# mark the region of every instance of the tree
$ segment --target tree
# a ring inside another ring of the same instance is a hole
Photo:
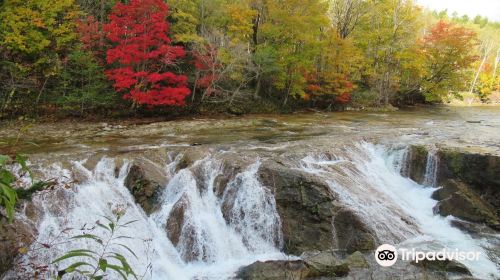
[[[278,54],[275,57],[275,69],[272,81],[274,88],[281,92],[284,97],[282,102],[286,104],[290,97],[306,97],[305,90],[307,86],[306,73],[311,71],[314,67],[315,60],[321,51],[318,39],[321,34],[321,28],[328,25],[328,20],[325,12],[327,9],[327,3],[320,0],[286,0],[282,1],[268,1],[266,8],[266,19],[260,26],[259,40],[260,44],[256,46],[257,52],[261,48],[267,49],[265,53],[272,54]]]
[[[79,36],[80,41],[82,44],[82,48],[86,51],[93,54],[94,58],[103,65],[105,64],[105,54],[107,47],[109,47],[105,39],[106,35],[102,28],[103,22],[97,20],[92,16],[88,16],[85,18],[77,21],[77,29]]]
[[[421,15],[421,9],[411,1],[407,0],[382,0],[372,2],[369,8],[370,12],[366,14],[360,27],[354,35],[357,46],[364,51],[365,62],[362,69],[363,83],[378,94],[378,103],[382,105],[389,105],[401,90],[401,77],[405,76],[406,67],[413,58],[414,50],[412,47],[416,45],[420,28],[419,16]]]
[[[107,17],[110,12],[112,8],[115,4],[116,0],[76,0],[77,3],[87,15],[97,19],[99,22],[103,23],[107,21]]]
[[[476,24],[480,26],[481,28],[487,25],[488,23],[488,19],[489,18],[485,17],[484,18],[479,15],[477,15],[473,20],[474,24]]]
[[[322,50],[318,56],[314,71],[307,74],[307,79],[309,84],[306,91],[313,102],[320,101],[326,102],[330,106],[334,103],[347,103],[350,99],[350,95],[357,86],[353,82],[352,78],[359,77],[356,73],[360,70],[358,65],[362,62],[361,53],[353,44],[352,40],[349,38],[342,39],[336,28],[330,28],[323,33],[320,41]]]
[[[58,94],[57,104],[59,104],[64,111],[72,115],[81,116],[91,112],[102,112],[106,109],[117,108],[118,99],[116,94],[112,94],[112,88],[104,73],[104,67],[100,65],[90,52],[78,48],[71,52],[63,63],[59,82],[54,89]]]
[[[331,8],[330,15],[333,25],[339,34],[340,38],[344,39],[348,37],[358,24],[362,17],[366,12],[368,4],[363,0],[331,0]]]
[[[441,20],[434,26],[431,29],[421,42],[421,51],[425,59],[425,67],[426,71],[421,84],[424,95],[428,101],[440,101],[450,93],[456,92],[464,88],[465,84],[464,70],[471,66],[471,65],[478,57],[470,50],[474,50],[477,45],[477,38],[475,32],[464,27]]]
[[[172,69],[176,66],[179,60],[185,56],[185,50],[179,46],[173,46],[168,36],[169,24],[166,20],[168,13],[168,7],[162,0],[132,0],[127,4],[117,3],[110,15],[110,22],[104,26],[108,39],[113,45],[107,52],[107,63],[111,69],[106,71],[107,78],[114,82],[115,90],[124,93],[124,98],[133,100],[134,104],[142,104],[151,106],[168,105],[184,105],[186,96],[191,93],[187,85],[187,76],[173,73]]]
[[[175,42],[183,43],[184,44],[199,43],[203,41],[202,37],[198,33],[200,22],[200,0],[178,0],[174,1],[171,1],[171,12],[169,18],[171,23],[171,29],[172,37]]]
[[[1,55],[0,72],[0,90],[3,94],[0,98],[7,97],[3,101],[3,111],[12,106],[27,112],[29,108],[36,108],[44,97],[43,95],[49,87],[52,80],[57,80],[60,70],[61,62],[75,44],[77,39],[75,19],[79,18],[80,12],[77,6],[73,0],[56,0],[52,1],[38,0],[29,1],[15,0],[8,0],[0,6],[0,51]]]

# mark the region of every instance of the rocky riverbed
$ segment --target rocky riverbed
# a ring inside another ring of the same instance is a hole
[[[110,215],[118,208],[126,210],[125,218],[137,221],[124,232],[132,238],[126,243],[138,257],[131,257],[131,264],[148,279],[327,279],[334,277],[345,279],[445,279],[464,278],[495,279],[500,276],[499,200],[500,174],[500,109],[493,107],[455,109],[445,107],[385,113],[364,113],[360,112],[299,114],[278,116],[251,116],[227,119],[205,119],[152,123],[75,123],[37,124],[18,131],[23,126],[4,123],[0,132],[0,149],[6,152],[15,151],[27,154],[38,178],[57,179],[58,185],[35,195],[32,200],[20,203],[14,224],[0,222],[0,271],[6,279],[24,279],[36,272],[36,267],[47,266],[40,274],[47,278],[61,268],[50,265],[51,261],[67,250],[91,245],[85,242],[64,242],[69,237],[84,230],[99,233],[99,229],[87,227],[103,215]],[[453,249],[479,251],[483,257],[476,261],[435,261],[416,263],[400,261],[390,268],[381,267],[375,261],[374,250],[383,243],[424,250]]]

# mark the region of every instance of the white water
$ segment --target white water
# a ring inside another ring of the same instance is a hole
[[[437,173],[438,169],[439,159],[437,156],[435,151],[431,150],[430,150],[427,155],[426,168],[424,176],[423,186],[424,185],[426,186],[437,187]]]
[[[223,279],[233,276],[238,267],[250,264],[258,260],[281,259],[289,258],[278,249],[282,242],[280,220],[275,207],[274,197],[254,178],[260,163],[253,164],[236,177],[235,181],[229,183],[227,189],[237,188],[235,202],[231,211],[231,220],[229,224],[224,220],[221,209],[223,201],[215,196],[213,189],[213,183],[220,167],[215,160],[208,158],[194,165],[202,170],[201,186],[196,181],[192,172],[187,169],[177,172],[169,182],[164,195],[161,209],[149,217],[135,203],[133,198],[124,185],[124,181],[129,168],[127,163],[120,168],[119,176],[115,177],[115,161],[104,157],[93,170],[87,170],[80,162],[75,162],[73,170],[86,178],[85,182],[75,187],[76,193],[70,195],[69,209],[65,206],[51,205],[45,201],[36,201],[45,206],[43,221],[40,226],[37,243],[52,243],[60,237],[62,231],[67,228],[75,228],[67,233],[68,237],[82,233],[79,228],[92,228],[96,220],[106,221],[101,216],[113,217],[113,209],[127,209],[122,221],[138,220],[122,230],[118,234],[134,238],[120,240],[139,257],[134,257],[123,248],[115,247],[114,251],[125,255],[137,274],[145,275],[145,279]],[[186,203],[183,233],[176,248],[167,237],[165,225],[173,205],[181,199]],[[96,243],[74,240],[70,243],[57,245],[49,250],[37,250],[35,258],[44,265],[66,252],[73,249],[83,249],[100,250]],[[102,236],[105,232],[96,228],[88,232]],[[68,170],[57,168],[52,173],[69,174]],[[195,257],[187,262],[184,257],[192,251]],[[192,247],[188,247],[190,235],[194,236]],[[172,171],[174,163],[166,167],[166,172]],[[121,279],[118,275],[109,274],[112,279]],[[67,261],[60,268],[67,266]]]
[[[450,219],[435,215],[432,210],[437,202],[430,197],[435,189],[422,186],[407,178],[401,176],[402,165],[406,150],[388,152],[385,148],[367,143],[362,143],[346,150],[341,161],[327,162],[319,156],[313,164],[310,156],[303,160],[303,169],[308,172],[317,174],[327,180],[333,192],[338,193],[342,201],[358,211],[367,224],[371,226],[381,243],[390,243],[402,248],[413,248],[423,251],[446,249],[452,251],[456,249],[467,252],[472,251],[481,253],[479,261],[464,261],[463,263],[470,269],[474,276],[483,279],[494,279],[500,276],[499,268],[488,258],[483,246],[488,246],[485,240],[477,240],[450,225]],[[428,171],[429,185],[435,184],[436,165],[431,156],[431,166]],[[406,224],[403,220],[411,221],[412,225]]]
[[[73,227],[66,235],[80,234],[82,226],[89,229],[102,216],[112,216],[113,209],[127,209],[123,221],[138,220],[119,233],[132,238],[122,241],[138,255],[136,259],[121,248],[114,249],[126,256],[138,275],[146,274],[144,279],[226,279],[232,276],[239,267],[250,264],[257,260],[284,259],[290,258],[279,251],[283,244],[280,220],[272,193],[257,180],[257,173],[260,163],[258,159],[230,181],[221,196],[216,195],[214,188],[216,178],[222,171],[222,166],[214,156],[196,162],[188,169],[176,171],[176,165],[180,159],[179,155],[165,166],[165,173],[171,177],[163,195],[160,209],[148,217],[136,203],[123,183],[130,166],[126,163],[119,167],[119,175],[115,174],[116,164],[114,159],[103,158],[93,170],[86,169],[81,162],[74,162],[72,171],[85,179],[72,190],[67,192],[68,203],[48,197],[37,197],[37,202],[45,208],[37,242],[50,244],[65,228]],[[498,268],[488,259],[482,246],[487,246],[486,241],[476,240],[457,229],[450,226],[449,219],[434,215],[432,209],[437,202],[430,198],[434,189],[420,185],[401,175],[405,158],[405,150],[389,152],[382,147],[366,143],[361,143],[337,152],[338,156],[311,155],[300,161],[300,168],[324,179],[345,205],[356,211],[375,232],[379,241],[401,247],[425,250],[446,248],[481,252],[481,261],[465,263],[475,276],[481,278],[493,278],[499,276]],[[64,252],[73,249],[85,248],[98,249],[93,243],[80,240],[55,246],[51,249],[38,251],[36,258],[44,264],[49,263]],[[173,245],[166,232],[167,221],[173,214],[175,208],[182,206],[184,211],[184,220],[178,244]],[[55,166],[46,171],[49,177],[71,176],[69,171]],[[427,172],[432,183],[436,171],[434,167]],[[104,233],[97,228],[91,232],[98,234]],[[50,205],[55,200],[58,204]]]

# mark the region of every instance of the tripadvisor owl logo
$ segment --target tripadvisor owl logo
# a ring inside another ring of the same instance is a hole
[[[422,251],[414,248],[410,249],[406,248],[399,248],[400,257],[401,261],[411,261],[417,263],[424,260],[435,261],[435,260],[478,261],[482,252],[474,251],[462,251],[458,249],[454,249],[444,248],[438,251]],[[398,250],[393,246],[388,244],[380,245],[375,252],[375,260],[380,266],[387,267],[393,266],[398,261]]]
[[[398,258],[398,253],[395,247],[391,245],[386,244],[382,244],[384,245],[379,246],[375,252],[375,258],[378,264],[384,267],[389,267],[395,264]]]

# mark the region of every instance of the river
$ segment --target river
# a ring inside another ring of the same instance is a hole
[[[276,188],[263,179],[262,174],[271,163],[323,182],[341,207],[354,211],[378,243],[425,250],[453,249],[482,252],[480,260],[463,262],[475,278],[494,279],[500,277],[498,254],[500,235],[496,233],[487,238],[474,236],[451,225],[452,217],[437,216],[433,210],[437,202],[431,197],[436,188],[436,166],[430,153],[423,182],[415,182],[404,175],[409,145],[424,145],[433,149],[451,147],[482,154],[500,156],[500,107],[465,108],[439,107],[380,113],[356,112],[245,116],[236,118],[214,118],[138,124],[130,122],[100,123],[70,122],[37,124],[26,128],[20,140],[16,140],[19,126],[4,124],[0,133],[0,148],[6,149],[15,142],[17,150],[27,155],[37,175],[45,179],[58,178],[60,185],[68,185],[63,190],[44,193],[33,198],[38,212],[36,242],[30,247],[38,252],[25,257],[34,262],[48,263],[69,250],[79,248],[100,249],[90,241],[80,240],[55,245],[49,250],[38,250],[39,244],[57,244],[54,240],[77,233],[90,224],[121,209],[125,211],[124,220],[135,221],[119,233],[128,237],[122,242],[138,256],[129,256],[130,265],[145,279],[231,279],[238,269],[259,260],[296,260],[301,256],[288,251],[288,221],[282,214],[282,199],[277,197]],[[126,186],[127,176],[132,166],[138,161],[154,168],[166,179],[152,210],[144,210]],[[333,249],[338,249],[344,237],[334,230],[331,242]],[[127,256],[128,251],[121,248],[119,252]],[[20,213],[19,218],[28,219],[27,215]],[[98,229],[91,229],[97,234],[104,234]],[[11,271],[10,277],[19,272]]]

